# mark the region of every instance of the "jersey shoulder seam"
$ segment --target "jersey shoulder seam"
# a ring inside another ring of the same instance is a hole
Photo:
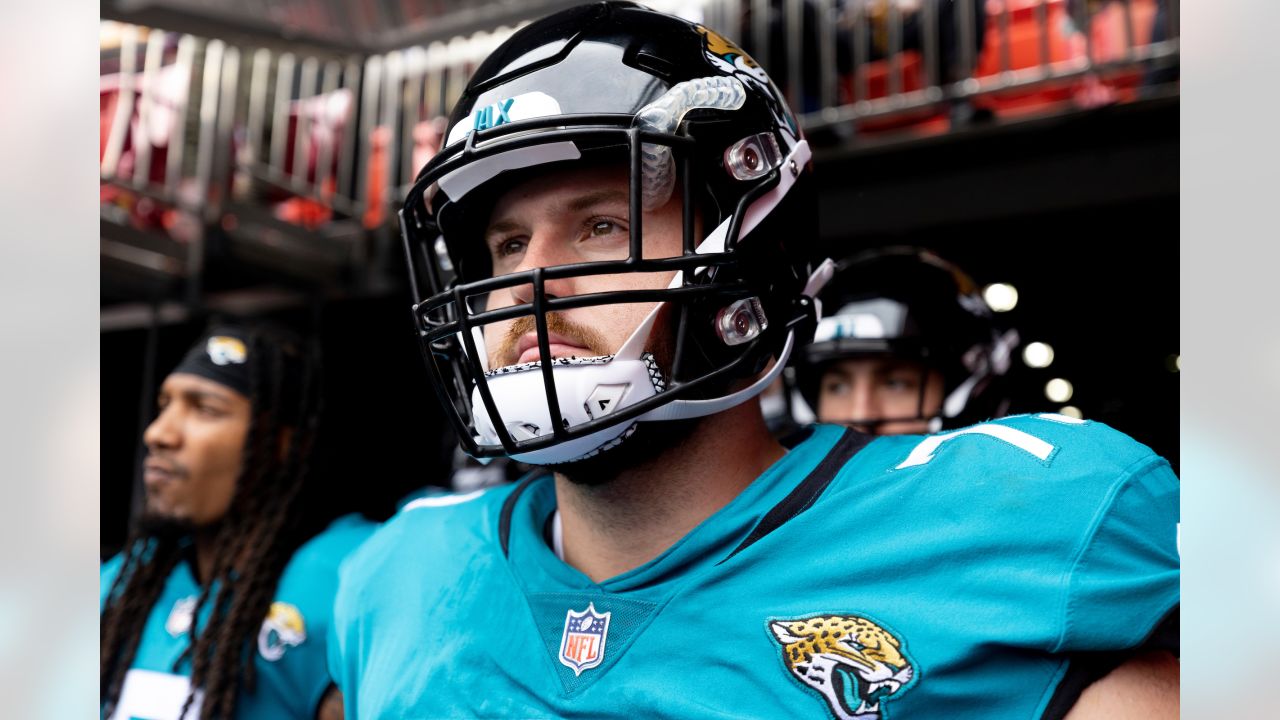
[[[1134,461],[1120,472],[1105,494],[1089,523],[1088,527],[1074,551],[1060,582],[1061,594],[1059,615],[1061,619],[1059,635],[1051,651],[1055,653],[1060,652],[1065,644],[1072,624],[1072,589],[1078,570],[1103,523],[1110,513],[1121,493],[1136,479],[1166,464],[1166,460],[1158,455],[1151,453]]]

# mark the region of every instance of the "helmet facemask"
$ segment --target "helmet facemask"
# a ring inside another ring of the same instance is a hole
[[[752,163],[772,165],[749,183],[730,178],[717,181],[743,183],[732,207],[717,207],[727,193],[708,191],[709,181],[700,174],[710,145],[721,155],[735,143],[715,140],[724,130],[713,112],[694,109],[670,132],[648,130],[628,116],[570,116],[514,123],[470,133],[465,142],[444,151],[425,170],[400,216],[416,299],[421,278],[432,292],[414,306],[429,371],[466,452],[480,458],[508,455],[537,465],[580,460],[617,445],[642,421],[696,417],[727,409],[760,391],[767,382],[755,381],[733,393],[726,391],[731,382],[758,374],[770,358],[790,352],[793,327],[810,316],[809,304],[797,291],[803,282],[778,246],[749,236],[769,210],[777,209],[809,157],[803,141],[786,157],[765,157],[754,145]],[[495,274],[493,256],[476,231],[495,192],[485,187],[469,205],[448,195],[450,174],[488,162],[504,169],[493,177],[509,189],[513,179],[550,168],[591,167],[628,158],[628,238],[621,256]],[[558,316],[576,308],[642,304],[653,306],[628,339],[610,353],[553,358]],[[680,203],[680,250],[662,258],[645,254],[645,205]],[[599,291],[562,297],[547,290],[557,282],[599,275],[655,277],[656,272],[673,278],[666,286]],[[494,355],[498,326],[522,324],[537,337],[537,362],[512,363]],[[654,157],[677,170],[665,184],[678,196],[654,200]],[[542,160],[518,168],[520,156]],[[666,338],[649,334],[658,323]],[[698,233],[700,211],[706,233]]]
[[[736,45],[705,27],[628,2],[605,2],[565,10],[522,28],[491,53],[474,73],[454,110],[443,148],[422,171],[401,214],[418,327],[431,377],[465,451],[479,459],[504,455],[533,464],[572,463],[616,447],[637,425],[706,417],[738,405],[764,389],[816,321],[808,255],[800,250],[816,236],[815,200],[805,187],[810,149],[774,83]],[[510,246],[521,261],[508,266],[479,237],[508,217],[489,217],[496,204],[513,202],[512,186],[527,199],[562,200],[567,189],[552,184],[547,172],[620,163],[626,167],[625,238],[617,238],[617,254],[552,253],[566,237],[550,229],[574,211],[549,212],[547,203],[519,206],[540,224]],[[588,348],[581,338],[558,336],[556,317],[590,326],[609,339],[608,348]],[[523,323],[520,347],[493,355],[493,344],[514,321]],[[650,234],[650,211],[660,215],[678,202],[675,228]],[[760,377],[772,357],[783,361]]]

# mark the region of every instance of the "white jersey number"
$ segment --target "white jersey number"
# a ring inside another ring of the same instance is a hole
[[[983,435],[995,438],[1026,452],[1043,462],[1053,453],[1055,446],[1026,432],[1003,425],[992,423],[986,423],[948,433],[929,436],[919,443],[895,469],[903,469],[927,464],[933,459],[938,448],[945,442],[954,438],[972,435]],[[1084,424],[1082,420],[1052,413],[1041,413],[1036,418],[1063,424]]]

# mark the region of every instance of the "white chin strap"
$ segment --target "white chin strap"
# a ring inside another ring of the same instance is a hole
[[[552,369],[559,408],[566,429],[573,428],[641,402],[666,390],[662,371],[644,347],[664,303],[657,304],[613,356],[552,359]],[[795,344],[795,330],[791,330],[773,367],[748,387],[718,398],[672,401],[634,419],[550,447],[512,455],[514,460],[536,465],[548,465],[586,459],[622,443],[641,421],[666,421],[701,417],[721,412],[753,398],[769,386],[783,371]],[[495,405],[513,441],[552,436],[552,424],[540,361],[489,370],[483,334],[473,327],[475,341]],[[744,237],[779,203],[796,179],[788,170],[786,162],[793,161],[799,168],[809,161],[808,143],[801,141],[784,164],[780,184],[756,201],[747,212],[739,235]],[[479,445],[502,444],[477,387],[471,397]],[[811,275],[803,292],[813,299],[834,273],[834,263],[828,258]],[[724,221],[698,246],[697,253],[717,253],[723,251],[729,220]],[[682,274],[678,271],[668,287],[681,287]]]
[[[665,389],[665,379],[650,354],[634,359],[611,356],[583,358],[553,358],[553,373],[560,414],[566,429],[577,427],[654,396]],[[487,380],[496,407],[510,436],[517,442],[552,435],[552,423],[540,361],[498,369],[488,374]],[[536,465],[546,465],[584,459],[619,444],[634,430],[634,422],[618,424],[550,447],[512,455],[514,460]],[[478,443],[492,445],[502,444],[476,387],[472,394]]]

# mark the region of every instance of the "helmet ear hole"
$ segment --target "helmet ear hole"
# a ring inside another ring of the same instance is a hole
[[[725,345],[734,346],[749,342],[760,336],[768,327],[768,321],[760,301],[756,296],[735,301],[717,313],[714,325],[715,331]]]
[[[736,180],[743,181],[757,180],[782,165],[783,157],[775,139],[771,133],[758,133],[739,140],[724,151],[723,166],[730,176]]]

